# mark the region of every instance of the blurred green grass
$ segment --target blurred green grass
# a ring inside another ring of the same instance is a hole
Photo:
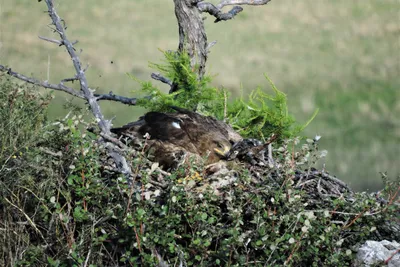
[[[227,88],[236,95],[245,94],[257,86],[270,90],[262,74],[267,74],[281,90],[288,95],[290,110],[300,122],[304,122],[316,108],[320,108],[319,114],[306,130],[307,136],[322,135],[321,148],[330,151],[325,162],[327,169],[359,190],[376,189],[381,185],[379,172],[387,171],[392,177],[400,174],[400,0],[331,1],[325,0],[273,0],[267,6],[247,7],[232,21],[214,24],[212,18],[207,17],[206,26],[209,41],[218,41],[209,54],[208,71],[213,74],[218,74],[213,81],[215,85]],[[81,56],[82,62],[91,64],[87,74],[92,88],[104,93],[109,91],[128,96],[134,96],[139,86],[127,77],[127,71],[142,79],[148,79],[151,72],[147,62],[159,62],[163,55],[158,50],[176,49],[178,42],[178,31],[172,1],[152,0],[118,1],[92,0],[56,1],[57,12],[67,21],[69,39],[79,41],[77,48],[83,50]],[[45,11],[45,4],[30,0],[0,0],[0,64],[5,64],[20,72],[55,82],[73,75],[72,63],[62,47],[39,40],[37,36],[57,37],[48,29],[49,19]],[[143,113],[142,109],[111,103],[102,103],[103,110],[108,117],[116,117],[114,124],[118,125],[133,120]],[[54,118],[62,115],[66,112],[59,106],[71,97],[58,93],[50,114]]]

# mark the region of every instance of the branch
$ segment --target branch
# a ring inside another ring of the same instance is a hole
[[[128,105],[136,105],[138,99],[136,98],[130,98],[122,96],[116,95],[111,91],[107,94],[94,94],[94,97],[95,95],[97,101],[104,100],[114,101],[122,103]]]
[[[218,9],[222,9],[224,6],[233,5],[264,5],[270,2],[272,0],[222,0],[217,6]]]
[[[220,21],[224,21],[232,19],[235,16],[242,11],[243,11],[243,8],[238,6],[233,7],[231,10],[226,13],[224,13],[218,8],[212,4],[207,2],[198,2],[197,6],[200,12],[206,12],[215,17],[216,19],[214,22],[216,23]]]
[[[57,84],[53,84],[49,83],[46,81],[41,81],[34,78],[31,78],[13,71],[12,72],[11,68],[6,68],[5,66],[1,65],[0,66],[0,71],[4,72],[11,76],[19,79],[26,82],[46,88],[61,91],[63,91],[76,97],[83,99],[85,99],[84,95],[80,92],[79,92],[72,88],[66,86],[61,83]]]
[[[46,88],[65,92],[81,99],[86,99],[83,93],[72,88],[64,85],[63,82],[69,82],[67,81],[77,80],[77,78],[71,78],[62,80],[59,84],[52,84],[47,81],[41,81],[37,79],[25,76],[25,75],[16,72],[11,69],[4,66],[0,64],[0,71],[25,82]],[[116,95],[112,92],[111,92],[107,94],[94,94],[97,101],[105,100],[119,102],[123,104],[130,105],[136,105],[138,98],[130,98],[122,96]]]
[[[172,81],[164,77],[159,73],[153,73],[151,74],[151,78],[152,78],[156,80],[161,81],[163,83],[167,84],[171,86],[173,85]]]
[[[57,45],[61,46],[63,45],[62,41],[57,40],[45,37],[39,36],[37,36],[41,39],[52,43],[59,44]]]
[[[105,120],[103,115],[100,110],[100,108],[96,101],[92,91],[88,87],[88,83],[86,77],[82,68],[80,60],[76,53],[72,43],[68,39],[61,19],[58,15],[53,5],[53,0],[45,0],[48,7],[48,12],[56,29],[56,30],[60,36],[62,44],[64,45],[72,60],[76,73],[76,77],[79,81],[81,90],[91,109],[98,122],[100,129],[107,134],[111,133],[110,132],[110,123]]]
[[[111,134],[110,130],[111,126],[111,122],[105,119],[101,112],[100,107],[94,94],[93,95],[93,90],[89,88],[84,69],[82,69],[80,60],[76,53],[72,43],[68,39],[65,32],[65,21],[60,18],[56,12],[53,4],[53,0],[45,0],[48,8],[48,12],[54,26],[61,39],[62,46],[64,45],[72,60],[76,73],[76,77],[80,84],[81,93],[87,101],[97,122],[102,134],[107,136]],[[128,183],[131,179],[132,173],[128,165],[124,156],[117,152],[115,148],[108,146],[108,152],[113,158],[116,164],[118,169],[128,178]]]

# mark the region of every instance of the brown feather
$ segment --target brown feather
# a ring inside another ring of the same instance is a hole
[[[196,155],[200,157],[207,157],[206,163],[213,163],[222,159],[229,150],[232,144],[242,140],[242,137],[232,129],[229,125],[214,118],[201,115],[195,112],[184,109],[173,107],[178,112],[170,113],[150,112],[146,114],[137,121],[118,128],[111,129],[112,132],[120,136],[127,136],[142,139],[147,132],[150,136],[147,151],[152,160],[159,162],[166,169],[173,168],[183,155]]]

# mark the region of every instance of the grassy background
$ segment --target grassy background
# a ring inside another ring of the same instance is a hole
[[[209,41],[218,40],[209,55],[208,72],[215,74],[214,85],[227,87],[237,96],[259,86],[270,90],[262,74],[267,73],[277,86],[288,95],[290,110],[300,122],[304,122],[316,108],[320,108],[320,113],[306,131],[307,136],[322,135],[321,148],[330,151],[325,163],[327,169],[359,190],[376,189],[381,185],[379,171],[387,171],[392,177],[400,173],[400,0],[335,0],[273,0],[266,6],[248,7],[232,21],[215,24],[210,16],[206,21]],[[126,76],[127,71],[143,79],[148,79],[152,70],[147,67],[149,61],[158,62],[163,56],[158,50],[176,49],[178,42],[178,33],[172,1],[152,0],[122,0],[116,1],[94,0],[56,1],[57,12],[67,21],[69,39],[79,41],[77,48],[83,50],[80,60],[91,65],[87,74],[92,88],[105,93],[109,91],[128,96],[135,96],[138,85]],[[43,12],[46,8],[44,3],[31,0],[0,0],[0,64],[6,64],[16,71],[54,82],[73,75],[72,64],[64,48],[39,40],[37,36],[57,37],[48,29],[49,17]],[[133,120],[143,113],[142,109],[111,103],[102,103],[102,108],[108,117],[116,116],[115,125]],[[50,115],[54,118],[66,113],[61,106],[69,96],[58,94]]]

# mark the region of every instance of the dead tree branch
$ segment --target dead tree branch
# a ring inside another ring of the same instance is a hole
[[[57,40],[45,37],[39,36],[38,36],[40,39],[50,42],[57,44],[60,46],[64,45],[63,44],[62,41]]]
[[[57,14],[53,4],[53,0],[46,0],[49,15],[55,28],[61,39],[62,45],[64,45],[72,60],[76,73],[76,77],[80,84],[80,88],[92,111],[95,117],[102,132],[110,135],[110,129],[111,123],[105,119],[102,113],[101,113],[99,105],[97,103],[92,90],[89,89],[87,80],[84,72],[81,66],[80,60],[76,53],[72,43],[68,40],[65,30],[65,25],[63,25],[63,21]]]
[[[216,23],[220,21],[224,21],[232,19],[235,16],[242,11],[243,11],[243,8],[238,6],[233,7],[231,10],[226,13],[223,13],[222,11],[212,4],[207,2],[201,2],[197,4],[198,9],[202,12],[206,12],[215,17],[216,19],[214,22]]]
[[[85,70],[82,69],[82,65],[73,45],[67,37],[65,30],[66,28],[65,21],[60,18],[55,9],[53,4],[53,0],[45,0],[48,8],[48,12],[56,31],[59,35],[61,39],[60,44],[64,45],[72,60],[76,73],[76,78],[80,85],[80,92],[72,91],[75,95],[82,96],[88,103],[92,112],[95,117],[101,132],[103,135],[107,136],[111,135],[110,129],[111,127],[111,121],[105,119],[102,113],[96,97],[93,92],[88,86],[88,82],[85,74]],[[125,157],[119,153],[115,147],[109,143],[106,146],[110,155],[114,160],[119,171],[125,175],[128,179],[129,182],[132,177],[132,172],[126,161]],[[60,87],[62,88],[66,91],[64,87]]]
[[[39,86],[47,89],[51,89],[64,92],[81,99],[86,99],[83,93],[72,88],[64,85],[63,82],[69,82],[67,81],[78,80],[75,78],[64,79],[58,84],[53,84],[46,81],[41,81],[37,79],[23,75],[14,71],[10,68],[0,65],[0,72],[3,72],[9,75],[25,82]],[[107,100],[108,101],[113,101],[128,105],[136,105],[138,98],[132,98],[116,95],[112,91],[107,94],[94,94],[97,101]]]
[[[81,94],[83,93],[75,90],[75,89],[68,87],[61,83],[57,84],[52,84],[47,81],[41,81],[37,79],[28,77],[22,74],[12,71],[13,70],[2,65],[0,65],[0,71],[6,73],[11,76],[31,84],[37,85],[48,89],[52,89],[65,92],[79,98],[84,99],[85,99],[83,94]]]

